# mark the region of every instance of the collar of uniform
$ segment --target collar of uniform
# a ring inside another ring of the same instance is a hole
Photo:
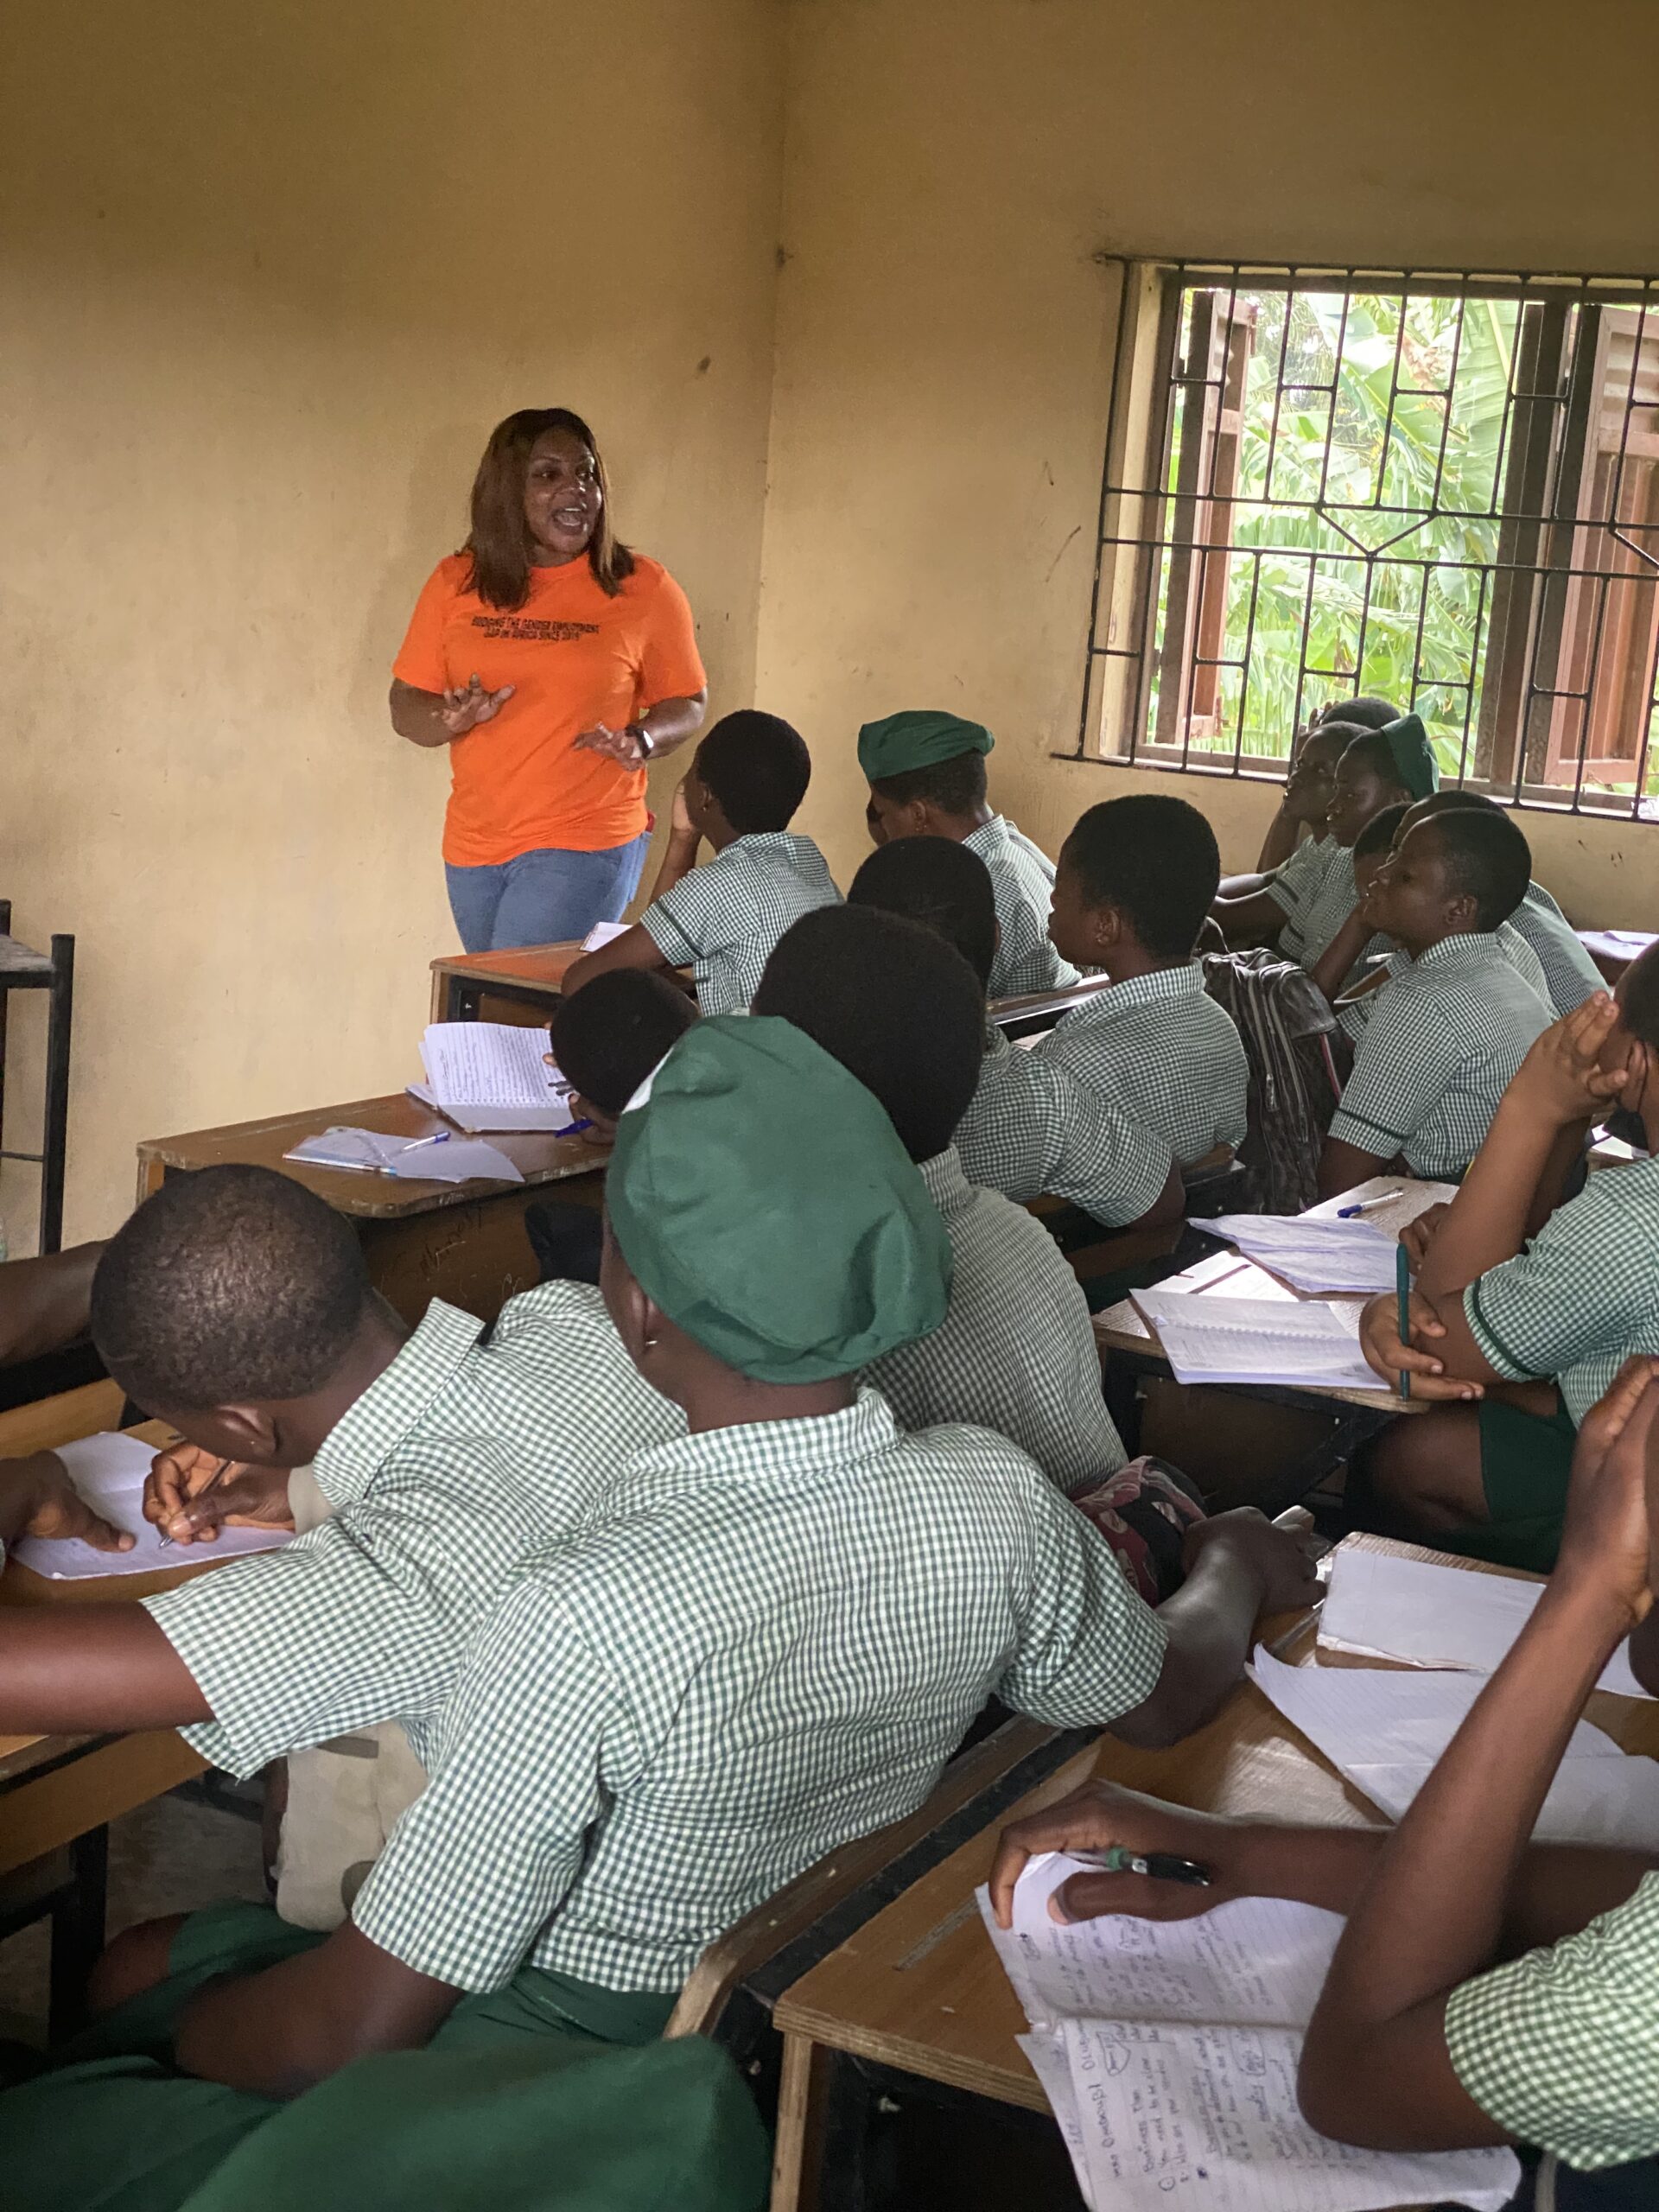
[[[1495,961],[1508,965],[1496,932],[1467,932],[1447,937],[1410,962],[1403,972],[1408,976],[1452,974],[1487,966]]]
[[[749,1484],[768,1492],[824,1478],[839,1478],[850,1467],[892,1451],[900,1440],[900,1432],[886,1397],[868,1384],[860,1386],[855,1404],[834,1414],[725,1427],[691,1434],[648,1447],[626,1461],[607,1509],[607,1519],[682,1493],[701,1491],[716,1484]]]
[[[1183,966],[1154,971],[1106,987],[1064,1017],[1064,1023],[1081,1025],[1110,1018],[1131,1008],[1204,995],[1204,973],[1195,960]]]
[[[775,831],[743,833],[729,846],[722,849],[726,852],[769,850],[781,850],[792,855],[809,841],[786,830]]]
[[[435,1398],[448,1387],[477,1347],[485,1326],[476,1317],[434,1297],[420,1323],[391,1363],[335,1424],[317,1454],[313,1468],[320,1486],[336,1506],[364,1496],[390,1453],[424,1419]]]
[[[966,1177],[954,1143],[928,1160],[918,1164],[918,1172],[938,1211],[948,1221],[953,1214],[972,1201],[973,1189]]]
[[[1010,825],[1001,814],[993,814],[987,822],[978,826],[963,841],[966,847],[983,858],[988,858],[992,852],[999,850],[1008,843]]]

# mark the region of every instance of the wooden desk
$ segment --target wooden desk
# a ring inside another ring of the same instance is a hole
[[[546,1023],[561,989],[564,974],[582,951],[579,941],[570,941],[542,946],[442,957],[429,963],[433,980],[431,1016],[433,1022],[479,1020],[531,1026]]]
[[[561,1198],[598,1206],[609,1148],[577,1138],[524,1132],[490,1137],[525,1177],[522,1185],[476,1181],[458,1185],[351,1173],[286,1160],[283,1155],[302,1139],[342,1124],[410,1138],[429,1135],[450,1126],[404,1092],[139,1143],[137,1196],[140,1203],[173,1173],[232,1161],[270,1166],[305,1185],[352,1221],[360,1237],[375,1285],[408,1322],[417,1322],[433,1295],[441,1296],[488,1320],[507,1300],[540,1279],[522,1224],[524,1211],[548,1184],[562,1184]]]
[[[982,1925],[973,1893],[987,1879],[1002,1827],[1067,1794],[1091,1772],[1181,1805],[1289,1825],[1385,1827],[1383,1817],[1249,1685],[1242,1683],[1208,1727],[1167,1751],[1135,1751],[1104,1736],[914,1885],[782,1995],[772,2017],[785,2042],[772,2212],[806,2212],[817,2202],[810,2157],[838,2053],[1040,2113],[1050,2107],[1014,2038],[1026,2031],[1026,2018]],[[1630,1751],[1659,1755],[1659,1703],[1592,1694],[1586,1716]],[[1279,1656],[1298,1664],[1380,1665],[1337,1654],[1316,1655],[1314,1617],[1306,1616],[1279,1637]],[[1406,1545],[1362,1536],[1347,1542],[1478,1572],[1500,1572]]]

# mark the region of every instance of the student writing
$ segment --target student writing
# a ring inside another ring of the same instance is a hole
[[[1007,1831],[990,1886],[1003,1925],[1020,1869],[1032,1853],[1117,1843],[1192,1857],[1214,1870],[1212,1886],[1198,1891],[1118,1874],[1075,1878],[1058,1892],[1058,1915],[1076,1919],[1109,1911],[1182,1917],[1240,1894],[1292,1897],[1349,1916],[1306,2043],[1300,2075],[1301,2107],[1314,2127],[1338,2140],[1387,2150],[1445,2150],[1515,2142],[1541,2146],[1573,2170],[1610,2173],[1608,2188],[1537,2201],[1637,2207],[1659,2193],[1659,2019],[1652,1998],[1659,1967],[1659,1835],[1639,1851],[1530,1845],[1532,1827],[1588,1694],[1614,1649],[1649,1611],[1659,1569],[1659,1389],[1652,1360],[1632,1361],[1580,1430],[1561,1557],[1538,1606],[1393,1834],[1264,1826],[1198,1815],[1096,1785]]]
[[[976,854],[990,872],[1000,931],[988,988],[993,999],[1033,993],[1074,983],[1078,975],[1051,941],[1046,925],[1055,869],[1045,852],[988,804],[985,760],[995,742],[985,726],[938,710],[907,710],[862,726],[858,739],[858,760],[870,786],[866,823],[877,845],[920,836],[950,838]]]
[[[1184,1210],[1184,1189],[1168,1141],[1124,1109],[1116,1097],[1087,1086],[1064,1066],[1012,1046],[1000,1029],[983,1020],[983,1052],[974,1094],[955,1131],[955,1141],[969,1181],[1022,1200],[1049,1193],[1066,1199],[1108,1228],[1174,1221]],[[984,991],[994,965],[998,929],[990,876],[978,856],[966,847],[938,837],[915,836],[880,848],[864,861],[849,890],[849,902],[906,916],[936,931],[965,959]]]
[[[747,1006],[772,946],[796,916],[841,896],[815,842],[788,830],[810,780],[810,759],[801,736],[780,717],[745,709],[721,718],[704,737],[675,796],[671,835],[648,906],[632,929],[571,963],[563,988],[572,995],[594,976],[617,969],[692,965],[701,1010],[707,1014],[738,1011]],[[698,867],[698,848],[706,839],[714,856]]]

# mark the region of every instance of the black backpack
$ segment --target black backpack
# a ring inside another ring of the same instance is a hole
[[[1238,1157],[1248,1173],[1236,1210],[1281,1214],[1298,1213],[1316,1202],[1318,1160],[1341,1090],[1330,1044],[1338,1022],[1326,1000],[1302,968],[1265,949],[1203,956],[1205,990],[1231,1015],[1243,1042],[1249,1068],[1249,1127]]]

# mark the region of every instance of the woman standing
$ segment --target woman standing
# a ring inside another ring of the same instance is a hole
[[[451,747],[452,784],[442,843],[451,910],[467,952],[580,938],[598,921],[618,921],[635,890],[647,845],[645,763],[677,747],[700,727],[708,694],[686,596],[661,564],[631,550],[613,536],[605,468],[588,424],[567,409],[534,409],[512,414],[493,431],[473,485],[470,534],[461,551],[442,561],[423,589],[395,664],[390,705],[396,732],[423,748]]]

